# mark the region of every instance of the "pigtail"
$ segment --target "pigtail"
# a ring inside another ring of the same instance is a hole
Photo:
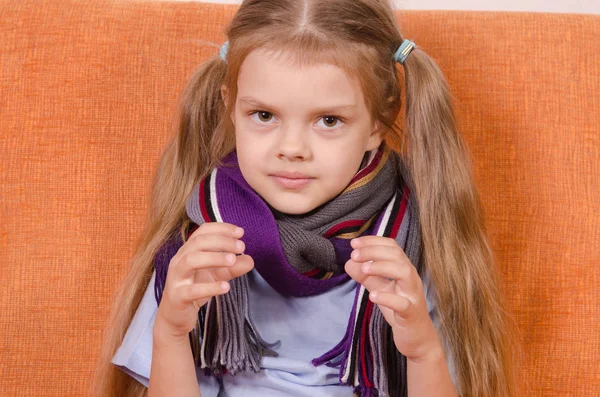
[[[219,56],[215,56],[201,65],[195,72],[182,92],[179,109],[178,126],[178,131],[175,150],[179,161],[175,162],[175,166],[183,166],[187,168],[178,170],[184,180],[198,179],[203,176],[226,154],[233,149],[233,143],[223,131],[223,116],[226,110],[221,95],[221,88],[224,82],[227,66]]]
[[[406,158],[413,178],[419,206],[424,248],[423,255],[437,303],[437,327],[445,352],[453,356],[454,370],[459,395],[466,397],[488,396],[507,397],[515,395],[515,360],[510,356],[514,337],[507,322],[508,318],[499,288],[499,278],[494,267],[493,255],[486,236],[482,210],[475,186],[469,154],[457,127],[449,87],[439,67],[424,51],[416,47],[404,62],[406,85],[405,130]]]
[[[176,134],[162,154],[152,183],[146,222],[139,238],[125,278],[115,294],[95,374],[89,394],[97,397],[116,396],[147,397],[147,389],[135,379],[112,364],[111,360],[123,339],[151,278],[154,268],[154,260],[161,247],[180,230],[187,219],[185,212],[185,203],[195,184],[227,153],[233,149],[233,144],[225,131],[222,114],[224,106],[220,90],[226,71],[226,65],[218,55],[199,66],[187,83],[180,97],[174,128]]]

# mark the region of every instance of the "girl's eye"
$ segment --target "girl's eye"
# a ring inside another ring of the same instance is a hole
[[[342,121],[339,117],[333,116],[325,116],[320,119],[319,123],[323,124],[321,128],[324,129],[335,129],[341,127]],[[260,124],[266,124],[270,122],[274,119],[274,115],[272,113],[264,111],[255,111],[251,113],[251,117]]]
[[[337,117],[333,116],[325,116],[321,118],[321,119],[325,128],[323,129],[333,129],[340,124],[341,124],[341,120]]]
[[[257,116],[260,123],[267,123],[273,119],[273,114],[268,112],[262,111],[257,111],[253,113],[252,112],[252,117]]]

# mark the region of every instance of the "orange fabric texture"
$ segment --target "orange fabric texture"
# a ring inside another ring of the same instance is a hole
[[[194,67],[217,52],[236,6],[157,1],[55,0],[0,0],[0,391],[7,396],[65,396],[85,394],[95,364],[112,296],[126,269],[145,211],[150,179],[160,153],[172,131],[169,127],[178,95]],[[483,201],[490,238],[524,345],[522,396],[597,396],[600,389],[600,42],[600,16],[492,12],[400,11],[398,15],[404,35],[433,56],[446,74],[457,101],[457,114],[473,159],[477,185]]]

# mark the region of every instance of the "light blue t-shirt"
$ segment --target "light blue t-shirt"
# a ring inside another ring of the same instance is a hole
[[[198,384],[203,397],[249,397],[253,396],[268,397],[282,396],[331,397],[353,397],[353,387],[339,384],[339,367],[334,368],[323,365],[316,367],[311,363],[312,359],[320,356],[335,346],[345,334],[355,295],[356,281],[350,280],[322,294],[306,297],[285,297],[276,292],[259,274],[255,269],[249,273],[250,294],[249,298],[254,322],[258,332],[266,342],[281,341],[280,345],[274,349],[280,356],[263,358],[260,372],[241,373],[234,376],[225,374],[222,385],[213,377],[205,376],[203,370],[197,369]],[[113,363],[148,388],[152,355],[152,331],[157,311],[154,289],[154,273],[120,347],[112,359]],[[424,285],[430,317],[437,327],[432,296]],[[448,364],[451,375],[454,381],[452,359],[448,356]]]

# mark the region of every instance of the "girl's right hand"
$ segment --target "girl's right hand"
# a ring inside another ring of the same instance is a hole
[[[230,288],[228,281],[244,274],[253,269],[254,263],[251,257],[243,254],[246,246],[240,239],[244,235],[244,230],[230,223],[203,223],[198,227],[170,261],[165,285],[155,321],[154,331],[173,338],[184,338],[194,328],[198,320],[198,311],[211,297],[227,293]]]

